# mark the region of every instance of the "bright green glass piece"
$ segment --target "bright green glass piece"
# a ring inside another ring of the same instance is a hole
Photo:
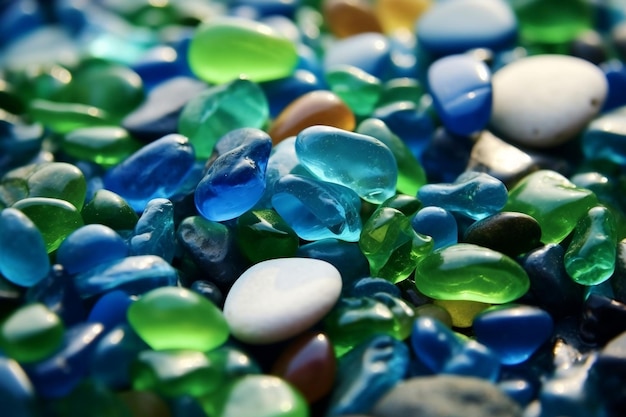
[[[68,84],[72,78],[70,71],[65,67],[55,64],[29,67],[28,71],[23,71],[18,68],[7,69],[6,74],[7,81],[11,83],[24,101],[27,102],[37,98],[53,100],[58,99],[58,95]]]
[[[403,141],[391,131],[383,121],[371,118],[373,119],[367,119],[360,123],[356,132],[374,137],[384,143],[390,149],[396,160],[398,171],[398,178],[396,187],[399,192],[410,195],[416,195],[419,188],[427,183],[426,174],[421,164]]]
[[[518,19],[520,34],[523,41],[542,44],[563,44],[572,40],[583,31],[593,27],[593,12],[591,2],[584,0],[509,0]]]
[[[105,168],[113,167],[141,148],[142,143],[131,137],[129,133],[123,128],[115,126],[103,126],[101,127],[92,127],[77,129],[64,136],[62,143],[62,150],[69,155],[80,160],[85,160],[93,162],[100,165]]]
[[[298,61],[296,45],[267,25],[247,19],[221,16],[212,18],[199,26],[193,36],[189,47],[188,60],[192,72],[199,78],[210,83],[219,84],[231,81],[241,76],[253,81],[259,82],[279,79],[289,76],[294,70]]]
[[[194,147],[197,159],[204,160],[209,158],[217,141],[223,136],[233,130],[244,127],[261,128],[266,124],[269,116],[269,106],[265,95],[257,83],[244,79],[238,79],[231,82],[204,90],[186,104],[180,116],[178,126],[179,133],[189,138]]]
[[[32,119],[44,125],[54,132],[60,134],[65,134],[79,128],[97,126],[110,125],[114,121],[107,112],[99,108],[85,104],[75,103],[65,103],[57,102],[41,99],[34,99],[29,106],[29,113]]]
[[[85,224],[77,208],[67,201],[53,198],[37,197],[23,199],[15,203],[12,207],[22,211],[36,226],[40,231],[46,245],[47,252],[50,253],[56,250],[68,235]]]
[[[250,375],[239,378],[232,383],[227,385],[208,401],[204,405],[207,415],[218,417],[309,417],[309,412],[307,403],[300,393],[284,380],[278,377],[269,375]]]
[[[144,99],[143,83],[140,76],[129,67],[115,63],[99,60],[88,60],[80,64],[78,69],[73,72],[72,80],[65,88],[60,95],[60,101],[71,103],[78,103],[95,107],[104,111],[115,120],[119,120],[139,105]]]
[[[63,338],[64,330],[63,324],[59,317],[42,304],[36,303],[22,306],[8,317],[2,324],[0,328],[0,348],[9,356],[21,363],[35,362],[46,358],[57,350],[60,346]]]
[[[180,349],[187,350],[208,351],[221,345],[226,341],[229,335],[229,328],[221,312],[212,302],[198,294],[184,288],[174,287],[161,287],[148,292],[130,306],[127,313],[128,321],[139,336],[151,347],[155,350]]]
[[[394,327],[394,336],[400,340],[404,340],[409,337],[412,331],[414,322],[416,315],[414,308],[402,299],[398,297],[393,296],[388,293],[380,292],[372,295],[371,297],[387,306],[393,314],[395,324]]]
[[[403,77],[401,78],[395,78],[388,81],[383,84],[380,98],[377,107],[381,107],[396,102],[406,101],[418,104],[424,92],[420,82],[414,78]]]
[[[213,365],[209,359],[203,352],[188,350],[179,350],[157,351],[145,350],[139,354],[131,369],[131,377],[133,389],[138,391],[149,390],[154,391],[166,397],[174,397],[185,396],[198,397],[209,394],[220,386],[222,382],[222,373],[219,368]]]
[[[616,225],[611,211],[604,206],[596,206],[589,210],[579,221],[576,227],[571,241],[564,257],[565,268],[569,276],[576,282],[583,285],[598,285],[611,277],[615,269],[617,242]]]
[[[333,345],[336,358],[342,356],[358,345],[376,334],[388,334],[399,340],[403,339],[405,335],[403,329],[393,311],[384,303],[374,298],[368,297],[353,298],[341,298],[337,304],[326,317],[323,322],[324,328]]]
[[[361,116],[365,116],[371,114],[375,107],[379,99],[382,89],[380,80],[357,67],[349,66],[342,66],[329,70],[326,74],[326,79],[331,91],[341,98],[356,115]]]
[[[541,242],[546,244],[553,243],[560,243],[574,228],[579,219],[592,207],[598,204],[597,198],[592,191],[576,186],[566,178],[557,172],[549,170],[541,170],[530,174],[521,180],[510,190],[508,200],[503,210],[524,213],[533,217],[540,225],[542,232]]]
[[[255,210],[246,212],[237,219],[236,234],[236,238],[239,246],[246,257],[254,263],[270,259],[279,258],[294,257],[299,245],[299,237],[274,209],[264,209],[262,210]]]
[[[84,207],[81,213],[85,224],[103,224],[117,231],[124,230],[133,230],[138,220],[138,215],[130,206],[127,201],[117,194],[105,189],[101,189],[96,192],[91,200]]]
[[[475,301],[485,303],[500,304],[510,302],[524,295],[529,288],[530,282],[525,270],[514,260],[505,255],[490,249],[471,244],[462,243],[439,249],[421,259],[416,268],[415,275],[415,284],[418,290],[425,295],[434,299]]]
[[[86,180],[83,173],[75,166],[67,163],[53,162],[25,166],[8,172],[0,182],[0,191],[1,199],[8,207],[22,199],[30,197],[40,197],[55,198],[67,201],[79,209],[83,208],[87,187]]]
[[[405,280],[413,271],[418,260],[432,251],[435,244],[430,236],[421,235],[414,231],[407,216],[398,210],[388,207],[381,207],[375,211],[364,225],[359,240],[359,246],[362,252],[368,260],[372,276],[384,278],[394,283]]]

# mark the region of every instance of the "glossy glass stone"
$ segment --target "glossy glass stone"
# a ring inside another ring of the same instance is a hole
[[[298,237],[291,227],[281,218],[275,210],[269,209],[262,210],[253,210],[245,213],[238,217],[237,222],[236,234],[238,244],[242,251],[249,260],[255,263],[264,260],[282,257],[291,257],[295,256],[299,243]]]
[[[174,216],[174,205],[169,199],[155,198],[148,202],[145,209],[135,227],[133,235],[129,240],[130,252],[133,256],[150,255],[158,256],[168,262],[172,262],[176,251]]]
[[[444,308],[448,313],[452,321],[451,323],[454,327],[462,329],[472,327],[475,316],[491,306],[490,304],[473,301],[463,300],[433,300],[434,305]]]
[[[373,76],[358,68],[350,66],[331,68],[326,74],[326,80],[331,90],[341,98],[350,108],[356,115],[362,116],[369,115],[378,101],[382,89],[380,80]]]
[[[372,5],[364,1],[330,0],[324,0],[322,4],[323,15],[328,25],[331,32],[338,38],[346,38],[357,34],[371,32],[382,32],[381,22]]]
[[[18,309],[5,320],[0,328],[0,347],[10,357],[21,363],[35,362],[47,358],[61,346],[65,327],[59,317],[40,303],[34,303],[25,305]]]
[[[344,65],[354,66],[379,79],[386,79],[391,66],[390,49],[390,43],[387,37],[379,33],[370,32],[354,35],[337,41],[330,45],[325,52],[323,64],[326,71],[328,71],[339,66]]]
[[[113,126],[104,126],[100,127],[95,127],[76,129],[64,136],[62,144],[63,151],[75,158],[92,161],[106,168],[114,166],[138,150],[141,146],[140,142],[133,139],[124,128]]]
[[[65,134],[79,128],[93,127],[110,125],[114,123],[114,118],[103,110],[93,106],[75,103],[63,103],[42,99],[35,99],[30,103],[29,112],[33,119],[55,132],[59,134]]]
[[[12,359],[4,357],[0,359],[0,399],[10,412],[12,417],[33,417],[37,415],[39,410],[36,404],[34,389],[27,376],[18,363]]]
[[[199,78],[211,83],[219,84],[230,81],[242,75],[253,81],[266,81],[282,78],[291,74],[297,63],[297,54],[295,45],[266,25],[248,19],[227,17],[222,16],[211,19],[197,28],[191,41],[189,49],[189,64],[192,70]]]
[[[180,349],[187,349],[201,351],[208,351],[223,344],[229,336],[229,329],[220,311],[209,301],[197,294],[184,288],[168,287],[161,287],[153,290],[145,294],[130,306],[127,313],[129,322],[135,331],[155,350]]]
[[[415,1],[399,0],[383,0],[375,3],[375,8],[377,15],[381,22],[385,33],[401,32],[404,30],[413,31],[415,23],[421,15],[428,11],[433,4],[432,0],[419,0]]]
[[[519,264],[507,256],[489,249],[470,244],[456,244],[433,252],[423,257],[417,264],[415,275],[415,283],[419,291],[428,296],[436,299],[453,300],[466,300],[497,304],[510,302],[524,295],[530,286],[528,276]]]
[[[81,213],[85,224],[101,224],[109,227],[116,231],[121,230],[133,230],[138,220],[138,216],[130,206],[127,201],[117,194],[108,190],[103,189],[97,191],[91,200],[86,204]]]
[[[626,109],[621,107],[599,117],[592,121],[582,135],[582,149],[586,158],[593,160],[607,160],[618,164],[622,164],[626,163],[626,151],[625,147],[626,139]]]

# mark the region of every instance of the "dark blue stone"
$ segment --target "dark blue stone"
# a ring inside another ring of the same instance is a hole
[[[314,73],[303,69],[298,69],[289,77],[273,81],[264,82],[259,84],[266,95],[269,104],[270,116],[273,118],[277,117],[284,108],[297,98],[309,92],[323,89],[324,85]]]
[[[606,77],[608,84],[608,94],[603,104],[602,111],[603,112],[609,111],[626,105],[626,98],[623,93],[626,89],[626,65],[622,62],[618,60],[610,60],[600,66]]]
[[[300,0],[235,0],[228,3],[229,7],[234,8],[239,8],[243,7],[252,9],[256,18],[267,16],[277,15],[289,17],[293,17],[295,12],[300,4]]]
[[[122,122],[122,126],[135,138],[149,142],[178,131],[178,120],[183,108],[187,102],[201,91],[208,87],[205,83],[189,77],[178,77],[162,82],[151,90],[142,104],[126,116]]]
[[[582,313],[582,319],[580,325],[580,335],[584,341],[600,345],[604,345],[610,340],[626,330],[626,304],[620,302],[611,298],[597,294],[591,294],[584,302]]]
[[[0,45],[4,46],[18,39],[43,26],[47,23],[46,17],[41,7],[39,7],[38,2],[33,0],[12,1],[0,14]]]
[[[59,398],[68,395],[83,379],[87,375],[95,348],[104,334],[104,327],[100,324],[94,323],[84,323],[68,328],[65,333],[62,347],[54,354],[45,360],[28,365],[24,367],[38,395],[43,398]]]
[[[102,324],[105,328],[105,332],[121,324],[127,323],[126,314],[128,308],[133,301],[133,300],[129,295],[122,291],[118,290],[114,290],[105,294],[99,298],[92,308],[87,319],[88,322]]]
[[[421,208],[411,220],[411,224],[414,230],[418,233],[432,237],[434,242],[434,249],[438,249],[444,247],[454,244],[458,242],[458,227],[455,217],[448,211],[440,207],[432,206]]]
[[[39,124],[26,124],[17,117],[8,113],[0,111],[0,175],[9,170],[27,163],[37,156],[40,150],[45,132],[43,126]]]
[[[409,351],[405,344],[387,335],[378,335],[360,344],[340,359],[335,385],[329,401],[327,415],[332,416],[339,415],[365,413],[388,391],[401,381],[407,373],[409,365]]]
[[[3,417],[35,417],[39,415],[37,408],[35,393],[28,377],[18,363],[11,359],[0,356],[0,403],[2,407],[2,413]]]
[[[401,292],[399,288],[388,280],[376,277],[364,277],[355,281],[350,288],[345,289],[346,291],[346,295],[350,297],[370,297],[379,292],[386,293],[396,297],[401,297]]]
[[[207,281],[199,280],[192,283],[190,289],[196,292],[206,298],[217,306],[222,308],[224,303],[224,296],[221,290],[214,283]]]
[[[446,129],[455,134],[463,136],[468,136],[478,133],[487,125],[491,117],[492,101],[491,74],[489,68],[482,62],[467,54],[447,56],[436,61],[428,69],[428,87],[433,100],[433,105]]]
[[[331,43],[325,52],[324,59],[324,69],[328,71],[336,67],[344,65],[353,66],[361,69],[367,73],[382,80],[388,79],[390,75],[390,49],[389,40],[383,34],[375,33],[362,33],[343,39]]]
[[[161,45],[153,48],[130,67],[141,77],[145,92],[149,92],[157,86],[164,82],[180,77],[190,77],[191,75],[186,64],[173,47]]]
[[[73,232],[62,242],[57,252],[57,262],[62,265],[67,273],[72,274],[83,272],[100,264],[123,258],[127,256],[129,252],[128,246],[122,237],[112,229],[106,226],[98,224],[90,224],[82,227]]]
[[[434,134],[423,151],[420,160],[425,171],[429,182],[451,183],[465,170],[468,164],[473,145],[473,141],[466,137],[455,135],[447,131],[443,128],[439,128]]]

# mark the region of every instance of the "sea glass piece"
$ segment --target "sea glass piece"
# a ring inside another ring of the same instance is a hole
[[[255,210],[249,211],[239,216],[237,220],[236,235],[238,244],[242,251],[249,260],[255,263],[264,260],[276,258],[292,257],[295,256],[299,243],[298,237],[291,227],[281,218],[275,210],[269,209]]]
[[[94,162],[105,168],[109,168],[116,165],[136,151],[141,147],[141,143],[131,137],[125,129],[115,126],[100,126],[98,127],[91,127],[74,130],[63,137],[62,148],[65,153],[75,158]]]

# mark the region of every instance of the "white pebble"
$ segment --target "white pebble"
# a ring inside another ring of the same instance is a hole
[[[538,55],[520,59],[498,70],[492,78],[493,98],[493,109],[491,121],[492,130],[503,138],[529,147],[548,148],[563,144],[576,136],[600,110],[606,98],[608,86],[604,73],[596,66],[580,58],[562,55]]]
[[[280,258],[262,262],[254,265],[243,273],[236,281],[226,298],[223,311],[232,333],[239,340],[253,344],[266,344],[285,340],[306,330],[323,318],[334,306],[340,295],[342,287],[341,275],[337,269],[329,263],[321,260],[305,258]]]

